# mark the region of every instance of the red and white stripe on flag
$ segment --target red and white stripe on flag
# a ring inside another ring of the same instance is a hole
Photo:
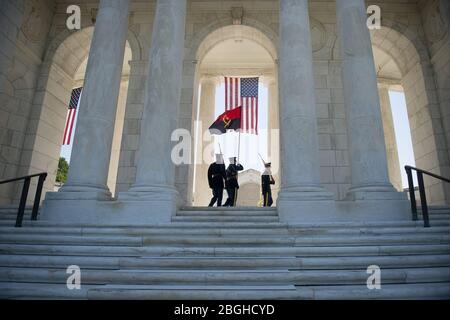
[[[243,78],[225,77],[225,110],[228,111],[238,107],[242,107],[241,132],[245,133],[258,134],[258,100],[259,78]]]
[[[71,144],[71,140],[74,130],[74,125],[79,104],[82,89],[81,87],[73,90],[72,93],[67,115],[62,144],[65,145],[69,145]]]

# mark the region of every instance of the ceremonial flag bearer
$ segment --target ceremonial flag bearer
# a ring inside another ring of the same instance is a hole
[[[216,162],[212,163],[209,167],[208,172],[208,181],[209,185],[212,190],[213,196],[209,205],[209,207],[213,207],[217,201],[217,207],[222,207],[222,202],[224,187],[224,181],[226,178],[226,171],[224,162],[222,154],[216,154]]]
[[[265,163],[265,170],[262,175],[261,179],[262,181],[262,186],[263,206],[266,207],[271,207],[273,203],[271,188],[271,185],[275,185],[275,181],[272,175],[271,168],[271,163]]]
[[[241,164],[236,163],[236,157],[232,157],[230,160],[230,164],[226,171],[226,187],[228,195],[228,198],[224,206],[236,207],[239,186],[238,179],[238,171],[243,171],[244,169]]]

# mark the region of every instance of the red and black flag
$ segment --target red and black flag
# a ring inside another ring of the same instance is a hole
[[[234,130],[239,131],[241,128],[241,117],[242,107],[238,107],[227,111],[218,117],[217,119],[209,128],[211,134],[225,134],[229,130]]]

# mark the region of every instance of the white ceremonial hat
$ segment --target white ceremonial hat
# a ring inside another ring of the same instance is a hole
[[[220,164],[222,164],[224,162],[223,155],[221,154],[216,154],[216,162]]]

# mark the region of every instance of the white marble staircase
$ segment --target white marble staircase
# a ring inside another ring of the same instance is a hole
[[[79,225],[29,220],[29,213],[25,216],[23,228],[14,228],[15,212],[13,208],[0,208],[0,298],[13,299],[289,299],[415,299],[427,298],[450,299],[450,207],[441,207],[430,211],[431,228],[423,228],[423,222],[406,221],[370,223],[331,223],[287,225],[279,222],[276,210],[256,208],[229,209],[187,208],[180,211],[170,224],[157,225],[104,227],[100,225]],[[82,290],[68,290],[66,286],[66,268],[71,265],[81,266]],[[368,290],[366,284],[368,276],[366,270],[369,265],[378,265],[381,269],[382,290]]]

